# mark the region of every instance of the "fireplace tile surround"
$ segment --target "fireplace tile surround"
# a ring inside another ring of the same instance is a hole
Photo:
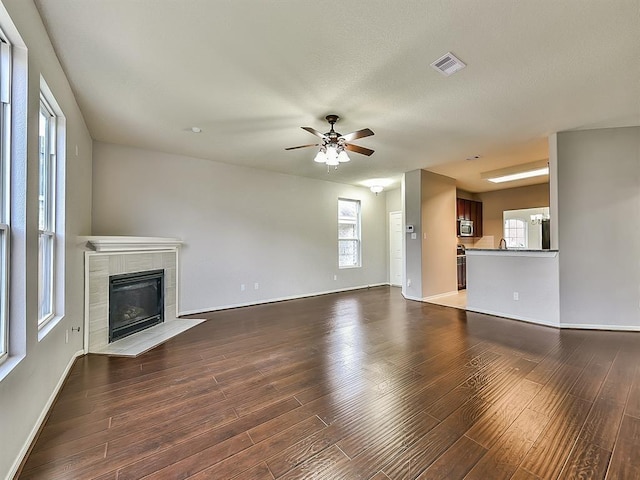
[[[192,319],[177,319],[178,281],[177,275],[179,248],[182,243],[179,239],[151,237],[126,237],[104,236],[102,237],[82,237],[81,242],[93,251],[85,251],[85,352],[125,356],[137,356],[203,321]],[[109,276],[114,275],[148,271],[164,269],[164,322],[160,324],[111,343],[108,342],[109,291]]]

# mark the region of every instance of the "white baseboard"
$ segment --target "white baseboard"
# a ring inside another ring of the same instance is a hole
[[[586,324],[569,324],[565,323],[560,325],[560,328],[565,329],[572,329],[595,330],[625,331],[640,332],[640,325],[631,326],[627,325],[608,325]]]
[[[453,295],[457,295],[459,291],[455,290],[456,291],[452,291],[427,297],[423,298],[423,301],[429,302],[430,301]]]
[[[423,298],[419,297],[415,297],[402,293],[402,294],[405,299],[414,301],[423,302],[424,300]]]
[[[46,419],[52,406],[56,399],[76,359],[84,354],[84,350],[80,350],[73,355],[44,407],[39,417],[31,431],[14,463],[8,473],[6,480],[10,480],[14,478],[24,459],[29,452],[30,447],[38,434],[42,425]]]
[[[200,309],[183,311],[179,312],[178,316],[195,315],[216,311],[251,306],[253,306],[290,300],[306,298],[323,295],[350,291],[382,286],[389,286],[389,283],[383,282],[385,283],[379,283],[345,288],[325,291],[305,294],[280,297],[251,302],[246,302],[242,303],[211,307]]]
[[[516,320],[561,329],[597,330],[620,331],[625,331],[640,332],[640,325],[635,326],[623,325],[590,324],[580,324],[558,323],[532,318],[525,317],[487,310],[475,309],[470,309],[468,307],[466,311],[480,313],[503,318]]]
[[[558,328],[562,328],[558,323],[529,317],[525,317],[517,315],[509,314],[504,312],[490,311],[492,310],[475,309],[467,307],[467,312],[472,312],[484,314],[494,316],[502,318],[515,320],[551,327]]]

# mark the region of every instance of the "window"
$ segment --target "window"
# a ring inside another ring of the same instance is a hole
[[[521,219],[510,218],[505,220],[504,229],[504,237],[508,248],[527,248],[527,222]]]
[[[356,200],[338,199],[338,250],[339,268],[344,268],[359,267],[361,263],[360,253],[361,249],[360,226],[361,221],[360,202]]]
[[[0,98],[1,102],[0,109],[0,363],[7,358],[9,349],[8,340],[9,334],[8,330],[9,266],[10,253],[9,249],[10,229],[9,221],[10,187],[9,165],[10,151],[10,96],[11,62],[11,52],[9,44],[0,39]]]
[[[54,316],[54,278],[56,233],[55,229],[56,193],[56,117],[45,98],[41,96],[39,119],[39,254],[38,263],[39,281],[38,285],[39,299],[39,325],[43,325]]]

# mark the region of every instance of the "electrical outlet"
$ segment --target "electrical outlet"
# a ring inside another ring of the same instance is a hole
[[[256,282],[254,284],[254,290],[258,290],[259,288],[259,284],[260,283]]]
[[[407,287],[410,287],[411,285],[411,279],[407,279]]]
[[[337,279],[337,275],[334,275],[333,278],[334,281],[338,280]]]
[[[246,287],[245,284],[241,284],[240,286],[240,290],[241,292],[245,291]]]
[[[514,301],[518,301],[519,299],[519,292],[513,292],[513,299]]]

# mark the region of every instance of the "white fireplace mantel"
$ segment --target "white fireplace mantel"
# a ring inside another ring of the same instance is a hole
[[[175,249],[183,244],[182,240],[176,238],[154,237],[118,236],[85,236],[79,237],[80,243],[86,243],[92,249],[97,252],[116,252],[139,251],[150,251]]]
[[[101,354],[127,356],[136,356],[204,321],[178,318],[178,270],[180,247],[183,243],[180,239],[160,237],[110,236],[84,236],[76,238],[84,251],[85,265],[85,352]],[[164,322],[110,343],[108,339],[109,313],[109,280],[111,276],[116,275],[156,270],[164,270]]]

